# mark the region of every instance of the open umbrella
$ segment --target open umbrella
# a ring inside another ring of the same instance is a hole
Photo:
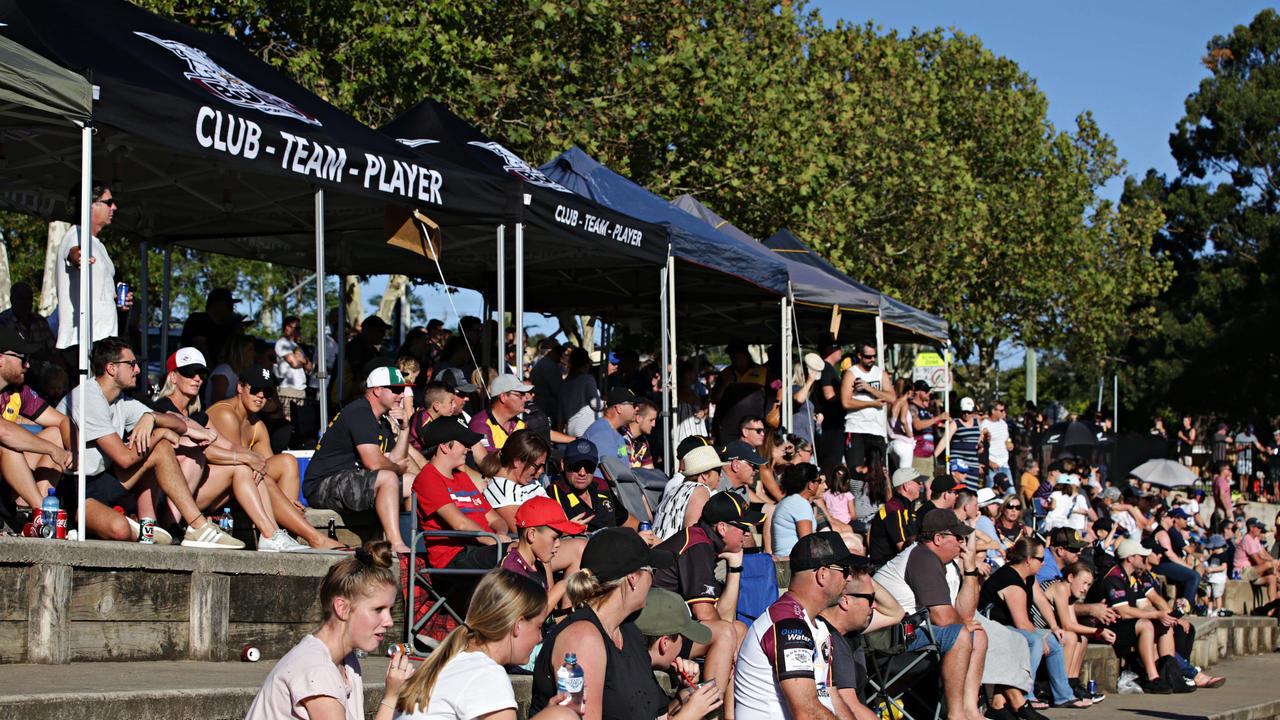
[[[1166,459],[1153,459],[1145,462],[1133,469],[1130,474],[1149,484],[1169,488],[1184,487],[1193,485],[1197,479],[1195,473],[1177,461]]]
[[[1040,446],[1052,446],[1056,449],[1078,447],[1087,447],[1091,448],[1097,445],[1097,437],[1093,428],[1085,423],[1076,421],[1058,423],[1047,429],[1041,437]]]

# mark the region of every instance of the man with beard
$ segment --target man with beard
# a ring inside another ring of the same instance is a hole
[[[886,447],[887,417],[886,408],[892,404],[896,398],[889,374],[877,365],[877,351],[874,345],[862,343],[858,355],[858,361],[845,372],[842,378],[840,397],[845,412],[846,460],[848,467],[853,468],[865,465],[866,452],[869,447],[880,449],[882,457]]]
[[[72,468],[74,458],[69,449],[71,444],[70,419],[51,407],[31,388],[24,383],[28,366],[28,354],[39,350],[39,346],[23,339],[14,328],[0,326],[0,468],[0,474],[31,510],[38,509],[47,490],[57,482],[62,471]],[[18,423],[24,419],[44,428],[36,435]]]

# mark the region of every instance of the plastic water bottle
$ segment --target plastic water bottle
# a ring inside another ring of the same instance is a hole
[[[585,684],[584,671],[577,662],[577,658],[575,653],[570,652],[565,654],[563,663],[557,670],[556,675],[557,689],[559,693],[564,693],[570,697],[561,704],[580,711],[582,706]]]
[[[219,520],[219,526],[226,534],[231,534],[233,529],[233,520],[231,508],[227,507],[223,507],[223,512]]]
[[[50,538],[54,537],[57,520],[61,509],[61,505],[60,501],[56,495],[55,489],[50,488],[46,497],[42,500],[41,507],[41,519],[39,531],[42,537]]]

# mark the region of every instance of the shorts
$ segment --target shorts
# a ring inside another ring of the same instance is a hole
[[[136,513],[136,498],[109,470],[104,472],[86,476],[85,494],[86,500],[94,500],[110,508],[121,507],[130,513]],[[78,509],[77,474],[63,475],[57,486],[57,493],[62,505],[62,509],[66,510],[69,519],[75,517]]]
[[[1138,640],[1138,636],[1136,630],[1138,619],[1130,619],[1120,619],[1106,627],[1114,632],[1116,637],[1113,646],[1118,655],[1123,651],[1131,650],[1136,647]]]
[[[446,569],[465,570],[487,570],[499,567],[506,556],[509,544],[500,543],[496,548],[492,545],[470,545],[462,548],[446,565]]]
[[[1224,597],[1225,587],[1227,576],[1226,572],[1214,572],[1207,575],[1208,591],[1208,597],[1215,599]]]
[[[935,471],[935,462],[933,457],[920,457],[916,456],[912,458],[912,467],[917,473],[926,477],[933,478]]]
[[[847,466],[851,471],[855,468],[864,466],[868,448],[877,448],[881,457],[885,459],[886,439],[882,436],[858,433],[847,433],[845,454]]]
[[[1259,582],[1260,578],[1256,567],[1251,565],[1251,566],[1244,568],[1241,572],[1241,580],[1251,583]]]
[[[953,624],[941,626],[932,626],[932,632],[934,641],[939,648],[942,654],[948,653],[956,643],[962,632],[967,632],[965,625],[961,624]],[[912,651],[920,649],[930,644],[928,636],[923,630],[917,630],[912,640],[908,645],[907,650]]]
[[[341,512],[360,512],[374,508],[376,498],[375,485],[379,471],[360,468],[353,468],[319,478],[304,484],[304,495],[309,506]]]

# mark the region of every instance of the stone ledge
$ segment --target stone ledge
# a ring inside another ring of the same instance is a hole
[[[218,550],[164,546],[142,546],[134,543],[94,540],[80,542],[18,537],[0,537],[0,564],[34,565],[39,564],[66,565],[77,567],[233,574],[322,577],[333,563],[343,559],[345,555],[322,553],[261,553],[250,550]]]

